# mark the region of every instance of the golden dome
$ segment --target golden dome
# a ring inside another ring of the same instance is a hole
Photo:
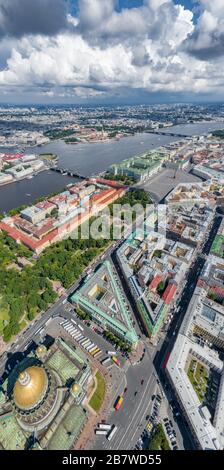
[[[78,393],[80,391],[80,387],[78,383],[74,383],[72,386],[72,392],[74,393]]]
[[[44,345],[40,345],[39,347],[38,345],[37,352],[39,354],[44,354],[46,351],[46,347]]]
[[[48,378],[46,372],[43,368],[37,366],[33,366],[28,368],[20,374],[15,384],[13,392],[14,401],[17,407],[23,410],[27,410],[31,409],[37,405],[39,401],[43,399],[47,389],[48,383]]]

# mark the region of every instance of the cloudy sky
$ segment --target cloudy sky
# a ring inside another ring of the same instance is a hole
[[[0,0],[0,102],[31,103],[138,103],[185,101],[224,101],[224,0]]]

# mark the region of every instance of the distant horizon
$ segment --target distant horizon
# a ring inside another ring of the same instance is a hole
[[[210,106],[215,105],[220,106],[224,105],[224,100],[222,101],[201,101],[195,102],[191,101],[181,102],[176,101],[174,102],[162,102],[146,103],[148,102],[142,103],[133,103],[129,102],[125,103],[90,103],[92,102],[86,103],[68,103],[64,102],[64,103],[57,102],[51,103],[29,102],[18,103],[14,102],[0,102],[0,107],[9,107],[13,106],[22,107],[33,107],[31,106],[40,107],[59,107],[63,106],[68,107],[84,107],[88,108],[88,107],[92,108],[101,107],[130,107],[159,106],[167,105],[170,106],[190,106],[188,105],[195,106],[206,106],[206,105]]]

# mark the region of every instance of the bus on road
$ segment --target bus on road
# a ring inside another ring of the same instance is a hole
[[[107,351],[108,356],[116,356],[116,352],[114,351]]]
[[[116,356],[112,356],[112,359],[114,363],[118,366],[120,366],[120,362]]]
[[[104,365],[108,363],[109,361],[110,363],[111,358],[109,357],[107,357],[101,361],[101,364]]]
[[[113,425],[111,431],[108,433],[107,438],[108,441],[112,440],[112,439],[114,436],[118,428],[116,427],[118,426]]]
[[[113,426],[109,424],[99,423],[98,425],[99,429],[101,429],[105,430],[110,431],[112,427]]]
[[[100,435],[107,435],[108,434],[108,430],[98,429],[96,429],[95,432],[95,434]]]
[[[95,356],[100,350],[101,349],[97,347],[97,348],[92,351],[91,354],[94,358]]]
[[[116,399],[115,405],[114,407],[116,411],[118,411],[122,404],[124,399],[123,395],[119,395],[121,396],[118,396],[117,401]]]

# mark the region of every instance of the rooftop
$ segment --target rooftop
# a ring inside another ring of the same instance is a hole
[[[119,281],[114,269],[109,261],[105,261],[101,266],[84,284],[72,297],[73,302],[85,311],[89,312],[93,318],[102,326],[106,329],[111,327],[115,334],[116,334],[132,344],[137,343],[138,339],[133,326],[131,317],[127,303]]]

